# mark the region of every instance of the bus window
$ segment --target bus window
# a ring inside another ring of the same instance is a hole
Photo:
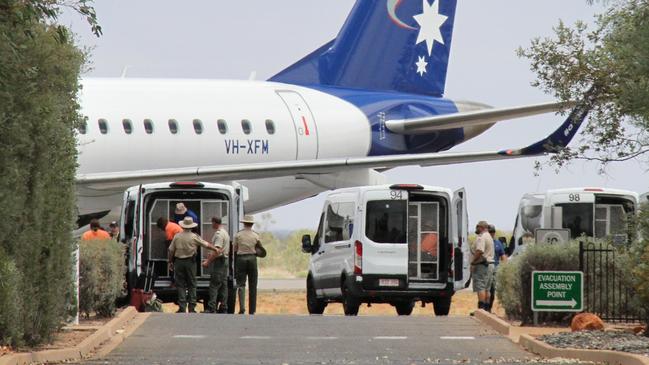
[[[572,238],[577,238],[583,234],[592,237],[593,235],[593,204],[589,203],[568,203],[564,204],[557,204],[557,206],[562,207],[562,211],[563,215],[562,220],[562,227],[570,229]]]
[[[607,205],[597,204],[595,207],[595,237],[600,238],[617,235],[626,235],[627,224],[626,223],[626,214],[623,205]]]

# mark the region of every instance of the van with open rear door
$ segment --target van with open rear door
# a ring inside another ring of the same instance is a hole
[[[141,287],[147,267],[153,267],[153,290],[159,298],[165,301],[175,301],[177,296],[172,276],[168,269],[167,251],[169,246],[164,233],[156,224],[159,217],[165,217],[173,221],[176,204],[181,202],[198,216],[199,222],[194,232],[210,243],[214,232],[210,218],[216,216],[221,217],[224,227],[232,238],[239,229],[240,219],[243,215],[243,202],[248,199],[247,189],[242,185],[235,183],[229,185],[199,182],[174,182],[172,183],[155,183],[133,186],[125,191],[120,222],[121,226],[120,240],[126,245],[127,267],[126,276],[129,292],[134,288]],[[207,299],[210,276],[209,269],[201,267],[201,259],[206,258],[210,251],[200,248],[196,257],[197,289],[198,298]],[[234,263],[230,254],[228,285],[230,292],[228,307],[230,311],[234,310]]]
[[[447,315],[450,309],[451,299],[456,290],[465,288],[469,279],[469,248],[467,240],[467,224],[466,195],[463,189],[454,192],[445,188],[408,184],[398,184],[349,188],[332,191],[327,196],[315,237],[306,234],[302,239],[303,252],[311,254],[307,283],[307,310],[312,314],[322,314],[329,302],[342,302],[345,315],[357,315],[362,303],[388,303],[394,306],[398,315],[410,315],[416,302],[432,303],[436,315]]]

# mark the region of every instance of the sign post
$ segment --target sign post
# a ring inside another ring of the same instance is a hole
[[[583,273],[580,271],[533,271],[532,278],[531,305],[534,312],[544,311],[547,312],[579,312],[583,310]]]

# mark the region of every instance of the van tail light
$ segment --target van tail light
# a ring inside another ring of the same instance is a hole
[[[362,243],[359,241],[355,241],[355,245],[354,268],[354,274],[362,274],[362,256],[363,252]]]

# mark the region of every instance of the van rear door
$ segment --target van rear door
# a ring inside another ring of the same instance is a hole
[[[454,284],[455,289],[459,290],[464,288],[466,283],[470,276],[470,248],[468,242],[468,217],[466,192],[463,188],[454,192],[452,204],[452,238],[454,262],[453,261]]]
[[[363,208],[364,212],[363,233],[364,238],[362,248],[362,275],[370,274],[391,275],[405,277],[408,273],[408,246],[407,242],[408,222],[408,190],[373,190],[365,192]],[[400,286],[399,282],[395,281],[395,286]],[[385,281],[388,285],[394,282]]]

